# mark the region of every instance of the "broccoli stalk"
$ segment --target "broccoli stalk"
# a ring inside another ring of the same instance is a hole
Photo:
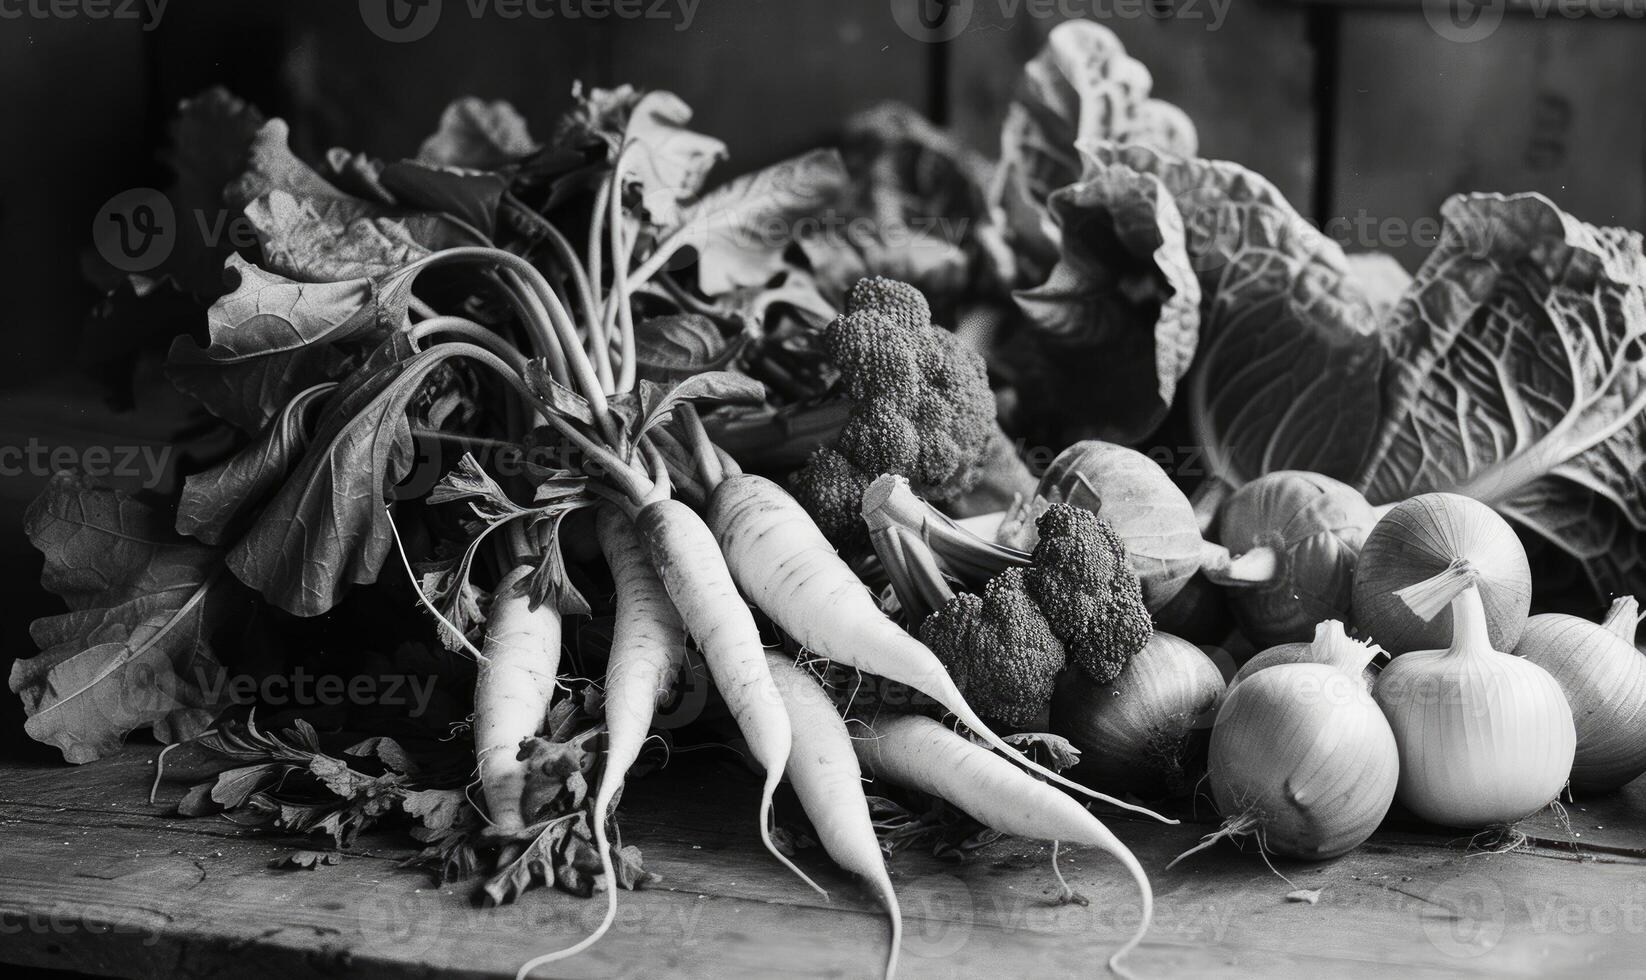
[[[893,476],[884,476],[872,482],[863,494],[861,500],[862,519],[872,538],[890,528],[900,528],[911,532],[929,547],[946,572],[954,577],[968,590],[979,588],[991,578],[1010,567],[1029,567],[1033,556],[1028,552],[987,541],[961,525],[915,493],[908,480]]]
[[[1093,513],[1064,504],[1051,505],[1039,520],[1040,539],[1032,556],[993,545],[974,536],[915,497],[905,481],[884,476],[864,496],[865,520],[874,548],[912,625],[944,663],[979,712],[1013,726],[1029,725],[1049,703],[1057,676],[1071,660],[1100,685],[1111,682],[1150,639],[1153,628],[1125,547],[1111,526]],[[951,574],[961,580],[986,578],[980,589],[957,593],[950,581]]]

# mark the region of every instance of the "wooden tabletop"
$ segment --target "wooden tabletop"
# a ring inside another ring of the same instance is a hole
[[[302,842],[234,826],[223,818],[182,819],[146,802],[154,749],[135,748],[114,759],[80,768],[10,765],[0,778],[0,961],[112,976],[287,978],[295,976],[406,977],[509,977],[527,957],[574,942],[599,920],[600,903],[539,890],[511,908],[473,908],[468,886],[433,888],[423,872],[400,865],[412,852],[402,836],[367,836],[337,865],[310,871],[272,871],[267,862]],[[1567,808],[1568,825],[1552,812],[1527,823],[1530,843],[1515,853],[1472,853],[1463,841],[1400,824],[1340,861],[1321,864],[1276,863],[1297,888],[1320,890],[1317,904],[1286,900],[1292,889],[1252,851],[1221,845],[1167,872],[1165,864],[1211,828],[1205,822],[1169,827],[1115,815],[1109,822],[1150,870],[1157,896],[1155,928],[1129,964],[1139,977],[1262,977],[1639,976],[1646,965],[1646,785],[1645,779],[1619,795]],[[763,853],[755,835],[755,786],[716,765],[682,759],[630,787],[621,826],[663,880],[650,890],[622,894],[617,925],[598,947],[537,974],[571,978],[877,977],[886,943],[885,918],[867,894],[810,849],[798,861],[832,892],[825,904]],[[962,865],[901,853],[891,867],[906,919],[903,978],[1101,977],[1106,957],[1138,921],[1137,897],[1112,860],[1094,851],[1064,851],[1064,872],[1090,905],[1057,905],[1048,846],[1006,839]]]

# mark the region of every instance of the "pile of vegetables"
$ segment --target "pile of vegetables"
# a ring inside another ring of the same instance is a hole
[[[1095,800],[1162,820],[1145,803],[1181,804],[1203,784],[1224,820],[1206,842],[1250,835],[1269,854],[1328,859],[1362,844],[1392,808],[1452,827],[1511,826],[1561,793],[1611,790],[1646,772],[1646,661],[1635,647],[1646,548],[1646,261],[1639,234],[1581,224],[1538,195],[1454,197],[1440,244],[1414,278],[1391,274],[1383,257],[1350,257],[1307,225],[1268,182],[1237,164],[1200,158],[1192,122],[1148,93],[1148,75],[1102,26],[1062,24],[1026,68],[994,163],[902,107],[883,106],[849,123],[844,151],[820,150],[710,187],[726,146],[690,129],[691,110],[670,93],[582,88],[544,141],[505,103],[454,102],[415,158],[389,161],[336,148],[312,166],[288,148],[286,125],[217,90],[183,104],[176,129],[180,207],[207,187],[255,230],[256,244],[221,252],[181,249],[155,276],[127,282],[101,311],[164,346],[165,375],[198,406],[180,424],[197,465],[170,495],[133,496],[60,473],[30,510],[26,528],[67,611],[33,624],[40,653],[12,667],[31,733],[77,764],[108,756],[142,728],[189,758],[185,814],[225,813],[343,844],[373,824],[407,821],[441,880],[476,878],[486,902],[509,902],[539,883],[605,899],[598,929],[520,969],[579,954],[612,926],[621,891],[652,880],[616,824],[623,786],[678,734],[657,713],[696,696],[704,731],[737,732],[759,777],[756,829],[775,862],[822,892],[780,845],[774,795],[786,779],[827,856],[864,880],[891,917],[886,975],[896,972],[902,921],[885,858],[932,821],[1099,848],[1142,890],[1143,921],[1115,958],[1143,940],[1153,901],[1145,869],[1086,805]],[[330,716],[231,698],[227,679],[277,677],[309,664],[317,650],[357,676],[412,673],[464,694],[412,715],[354,705]],[[915,217],[962,216],[963,240],[770,235],[821,214],[872,215],[884,232]],[[1174,426],[1207,447],[1214,472],[1198,486],[1134,448]],[[1024,440],[1062,450],[1039,476],[1018,455]],[[1598,609],[1616,596],[1604,625],[1536,608]],[[1234,654],[1222,670],[1197,642]]]

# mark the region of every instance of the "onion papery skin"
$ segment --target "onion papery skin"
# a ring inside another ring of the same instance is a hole
[[[1230,690],[1250,676],[1261,670],[1289,663],[1325,663],[1317,656],[1312,643],[1287,643],[1271,647],[1263,651],[1241,666],[1229,683]],[[1368,664],[1357,670],[1367,691],[1373,690],[1378,672],[1377,666]],[[1350,673],[1355,673],[1343,665],[1327,663],[1328,666],[1336,666]]]
[[[1396,798],[1414,814],[1431,823],[1471,830],[1511,824],[1541,809],[1558,795],[1571,769],[1576,739],[1571,713],[1560,687],[1548,672],[1527,660],[1493,651],[1447,650],[1414,651],[1395,658],[1380,674],[1374,694],[1388,719],[1400,751],[1400,782]]]
[[[1543,668],[1557,681],[1570,707],[1576,732],[1576,747],[1571,772],[1572,789],[1599,793],[1621,787],[1646,772],[1646,655],[1603,626],[1561,613],[1531,616],[1514,653]]]
[[[1157,631],[1114,681],[1104,685],[1095,684],[1080,670],[1069,670],[1060,681],[1051,705],[1050,729],[1070,740],[1082,752],[1080,764],[1069,775],[1095,785],[1119,785],[1147,800],[1190,792],[1202,766],[1210,720],[1224,692],[1224,680],[1216,665],[1200,649],[1178,637]]]
[[[1063,502],[1092,511],[1109,521],[1125,543],[1141,585],[1146,606],[1154,614],[1171,601],[1201,566],[1204,543],[1192,504],[1160,466],[1144,454],[1122,446],[1089,439],[1069,446],[1054,459],[1039,483],[1039,495],[1049,501]]]
[[[1443,572],[1457,558],[1467,559],[1479,573],[1478,582],[1493,650],[1512,650],[1521,635],[1531,603],[1531,573],[1525,550],[1512,528],[1494,510],[1466,496],[1429,492],[1399,503],[1375,525],[1361,550],[1353,586],[1352,621],[1359,633],[1395,655],[1450,646],[1453,630],[1452,614],[1448,609],[1426,623],[1392,593]]]
[[[1270,584],[1231,589],[1230,597],[1242,630],[1262,647],[1311,639],[1317,623],[1327,619],[1347,619],[1351,607],[1355,569],[1366,538],[1377,522],[1376,511],[1356,489],[1329,477],[1304,471],[1277,471],[1246,484],[1227,501],[1219,516],[1220,543],[1236,556],[1262,546],[1275,551],[1279,572]]]
[[[1208,780],[1218,807],[1228,823],[1250,815],[1263,848],[1273,853],[1306,861],[1338,857],[1360,845],[1377,829],[1393,801],[1399,777],[1398,752],[1389,724],[1358,678],[1327,664],[1288,663],[1260,671],[1230,689],[1212,731],[1208,760]]]

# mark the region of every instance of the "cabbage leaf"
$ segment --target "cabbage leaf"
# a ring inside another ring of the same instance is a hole
[[[1181,217],[1188,263],[1200,280],[1200,342],[1188,388],[1191,422],[1216,478],[1234,487],[1275,469],[1305,469],[1349,481],[1359,472],[1372,443],[1380,406],[1378,386],[1365,380],[1380,377],[1384,361],[1376,307],[1338,245],[1303,219],[1268,180],[1233,162],[1177,157],[1138,145],[1091,143],[1081,145],[1089,174],[1121,168],[1153,176],[1164,185]]]
[[[990,194],[990,206],[1021,259],[1042,267],[1024,271],[1034,281],[1055,258],[1060,235],[1047,206],[1053,192],[1078,180],[1083,167],[1076,145],[1096,141],[1147,145],[1176,156],[1193,157],[1198,151],[1198,138],[1191,120],[1177,107],[1149,97],[1153,79],[1145,65],[1127,55],[1120,39],[1108,28],[1089,20],[1070,20],[1052,29],[1042,50],[1026,64],[1002,126],[1001,159]]]
[[[1646,530],[1646,262],[1639,233],[1584,224],[1538,194],[1453,196],[1443,207],[1443,236],[1384,327],[1391,358],[1382,383],[1385,415],[1359,485],[1375,504],[1429,491],[1454,491],[1488,503],[1522,528],[1576,559],[1602,594],[1646,590],[1641,538]]]
[[[1080,412],[1102,424],[1095,433],[1113,441],[1132,442],[1149,436],[1163,420],[1194,357],[1199,338],[1201,290],[1185,248],[1184,228],[1166,187],[1156,177],[1121,166],[1096,166],[1082,182],[1055,191],[1049,201],[1063,240],[1062,257],[1042,286],[1014,293],[1018,307],[1037,328],[1053,359],[1082,364],[1080,372],[1090,381]]]

